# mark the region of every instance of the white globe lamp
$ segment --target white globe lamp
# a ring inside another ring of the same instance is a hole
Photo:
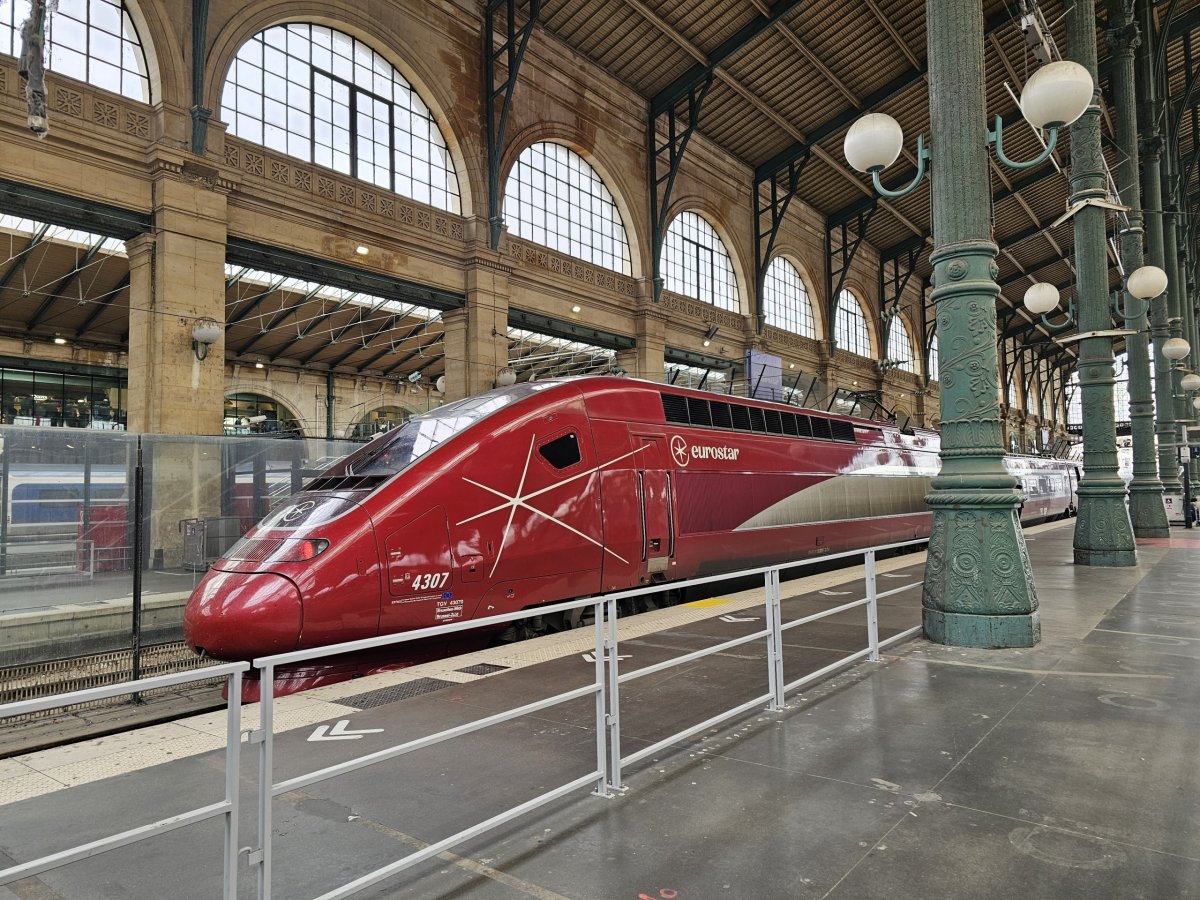
[[[1150,300],[1160,295],[1166,290],[1168,283],[1167,275],[1161,268],[1151,265],[1144,265],[1133,271],[1128,277],[1126,286],[1129,293],[1134,297],[1141,300]]]
[[[1033,315],[1044,315],[1057,307],[1059,303],[1059,293],[1057,288],[1050,284],[1042,282],[1037,282],[1029,287],[1025,293],[1023,302],[1026,309]]]
[[[1176,361],[1183,359],[1190,353],[1190,346],[1186,340],[1178,337],[1172,337],[1165,341],[1162,347],[1162,355],[1169,360]]]
[[[1092,78],[1086,68],[1075,62],[1063,60],[1051,62],[1039,68],[1026,83],[1021,94],[1020,105],[1024,117],[1035,128],[1042,129],[1069,125],[1080,117],[1092,101],[1094,90]]]
[[[845,137],[843,147],[845,157],[850,166],[860,172],[868,173],[882,170],[894,163],[901,151],[903,142],[903,132],[898,122],[891,116],[881,113],[872,113],[861,117],[852,124]]]

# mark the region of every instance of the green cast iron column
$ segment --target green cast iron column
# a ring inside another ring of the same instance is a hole
[[[1083,477],[1078,485],[1079,510],[1074,539],[1074,560],[1077,565],[1130,566],[1137,563],[1132,525],[1126,503],[1126,487],[1118,472],[1113,395],[1114,376],[1113,337],[1090,337],[1079,341],[1078,367],[1083,417]],[[1088,198],[1107,198],[1107,187],[1101,141],[1094,0],[1077,0],[1066,24],[1070,58],[1088,70],[1096,86],[1092,104],[1071,127],[1070,206]],[[1104,208],[1086,205],[1073,216],[1076,264],[1078,326],[1080,333],[1111,330],[1105,214]]]
[[[1127,227],[1120,231],[1121,263],[1127,276],[1143,264],[1143,235],[1137,131],[1137,116],[1134,53],[1141,39],[1133,17],[1133,0],[1108,0],[1108,17],[1111,26],[1106,36],[1112,52],[1111,82],[1114,92],[1114,112],[1119,160],[1113,174],[1120,197],[1129,207]],[[1129,486],[1129,510],[1135,536],[1139,538],[1167,537],[1169,533],[1156,457],[1149,349],[1149,329],[1146,304],[1125,292],[1124,309],[1138,315],[1124,319],[1126,327],[1137,332],[1127,338],[1131,428],[1133,447],[1133,478]]]
[[[1171,196],[1164,196],[1164,253],[1169,281],[1167,306],[1168,314],[1167,322],[1168,338],[1182,338],[1180,311],[1182,306],[1182,268],[1179,264],[1176,235],[1177,209]],[[1173,438],[1170,461],[1171,480],[1164,479],[1165,490],[1182,494],[1183,486],[1180,471],[1179,453],[1180,439],[1180,397],[1182,390],[1180,386],[1181,370],[1178,366],[1187,364],[1190,358],[1186,357],[1177,364],[1168,359],[1163,361],[1167,373],[1166,382],[1170,402],[1167,408],[1167,425]],[[1164,163],[1165,185],[1169,189],[1173,179],[1173,155],[1168,147],[1164,147]]]
[[[1183,245],[1180,239],[1183,221],[1181,214],[1182,206],[1178,183],[1178,145],[1165,148],[1165,179],[1171,193],[1164,219],[1164,251],[1171,266],[1167,271],[1171,282],[1168,289],[1169,327],[1171,337],[1189,339],[1190,335],[1184,328],[1184,307],[1188,303],[1186,287],[1186,268],[1183,262]],[[1185,411],[1184,404],[1191,404],[1185,398],[1180,382],[1183,374],[1196,357],[1196,345],[1189,340],[1192,349],[1187,356],[1171,369],[1171,387],[1173,400],[1171,428],[1176,438],[1175,470],[1182,492],[1183,486],[1178,453],[1185,444],[1180,428],[1187,423],[1189,409]]]
[[[1163,269],[1170,279],[1171,270],[1164,255],[1164,213],[1161,161],[1162,140],[1158,125],[1157,89],[1151,76],[1154,59],[1150,40],[1138,47],[1137,59],[1138,107],[1142,143],[1141,147],[1143,198],[1149,262]],[[1173,288],[1169,283],[1167,292],[1151,301],[1150,320],[1153,348],[1155,423],[1158,446],[1158,470],[1164,491],[1178,493],[1181,487],[1177,474],[1175,436],[1171,423],[1171,389],[1168,360],[1162,355],[1162,347],[1169,336],[1168,319],[1168,295]],[[1143,34],[1153,34],[1149,4],[1144,2],[1141,6],[1141,24]]]
[[[990,192],[984,99],[983,18],[980,0],[927,0],[929,87],[931,120],[934,289],[932,293],[939,337],[941,470],[926,498],[933,517],[922,599],[925,636],[939,643],[975,647],[1029,647],[1041,638],[1033,575],[1016,513],[1022,498],[1004,467],[998,397],[996,245],[991,241]]]

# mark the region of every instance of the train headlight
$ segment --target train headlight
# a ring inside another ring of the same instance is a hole
[[[330,546],[329,540],[318,538],[290,539],[266,538],[244,538],[228,551],[224,558],[233,561],[270,562],[307,562],[317,557]]]

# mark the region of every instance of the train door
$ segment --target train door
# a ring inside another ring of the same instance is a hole
[[[647,580],[662,580],[670,578],[675,555],[675,525],[672,474],[666,466],[666,446],[664,437],[634,436],[639,446],[645,448],[637,455],[638,463],[636,471],[642,532],[641,558]]]

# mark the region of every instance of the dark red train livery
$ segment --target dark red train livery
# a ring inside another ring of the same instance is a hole
[[[523,383],[448,404],[372,441],[317,477],[254,528],[207,572],[187,603],[184,632],[192,648],[221,659],[243,659],[508,612],[565,599],[927,536],[931,519],[923,499],[939,467],[936,433],[903,431],[887,424],[628,379],[597,377]],[[1077,471],[1065,461],[1015,456],[1007,464],[1027,495],[1021,516],[1026,521],[1072,514]]]

